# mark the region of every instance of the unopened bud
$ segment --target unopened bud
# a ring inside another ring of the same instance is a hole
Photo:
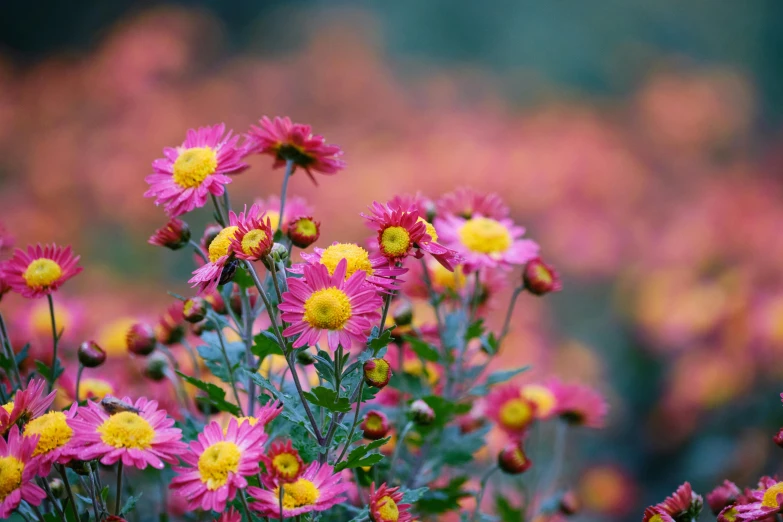
[[[778,432],[773,438],[774,443],[780,447],[783,448],[783,428],[781,428]]]
[[[531,467],[532,463],[527,457],[524,451],[521,441],[512,441],[498,454],[498,465],[501,470],[508,474],[521,474]]]
[[[168,223],[159,229],[149,238],[148,243],[158,246],[166,247],[172,250],[177,250],[187,245],[191,238],[191,232],[187,223],[176,218],[172,218]]]
[[[561,495],[558,506],[559,511],[564,515],[569,516],[576,514],[580,510],[581,504],[578,497],[571,489]]]
[[[385,387],[389,383],[392,373],[389,363],[385,360],[381,358],[367,360],[363,366],[364,376],[366,384],[381,389]]]
[[[309,216],[304,216],[293,219],[289,223],[287,229],[287,237],[291,240],[292,244],[300,248],[306,248],[315,242],[320,237],[320,223]]]
[[[434,221],[437,216],[437,208],[435,204],[432,200],[427,199],[423,204],[423,209],[426,215],[426,219],[430,224]]]
[[[407,326],[411,324],[413,320],[413,309],[409,301],[404,301],[397,306],[394,311],[393,315],[394,323],[398,326]]]
[[[64,484],[62,480],[58,478],[53,478],[48,481],[48,485],[51,491],[55,498],[63,500],[67,495]]]
[[[391,427],[387,416],[382,412],[375,410],[371,410],[366,413],[360,427],[364,433],[364,438],[371,440],[378,440],[384,438],[389,432]]]
[[[78,360],[84,367],[93,368],[100,366],[105,362],[107,356],[105,351],[94,341],[85,341],[78,347]]]
[[[67,467],[71,468],[75,473],[81,476],[90,476],[90,469],[88,463],[84,461],[76,460],[71,460],[67,465]]]
[[[110,515],[105,518],[105,522],[126,522],[128,521],[124,518],[120,516],[116,515]]]
[[[207,313],[207,304],[206,300],[200,297],[195,297],[185,300],[183,307],[183,318],[190,323],[197,323],[205,318]]]
[[[726,507],[735,503],[742,492],[737,485],[730,481],[726,480],[718,486],[705,496],[711,510],[716,516]]]
[[[139,322],[132,325],[126,335],[126,342],[128,351],[134,354],[142,356],[147,356],[155,350],[157,344],[157,340],[155,332],[151,325]]]
[[[166,377],[166,373],[168,366],[168,362],[165,356],[161,353],[157,353],[152,355],[147,359],[144,371],[145,376],[152,380],[157,382],[162,380]]]
[[[203,296],[206,301],[212,308],[216,313],[222,315],[226,315],[228,311],[224,300],[220,293],[216,291],[213,291]]]
[[[298,351],[296,355],[298,363],[303,366],[306,366],[314,364],[315,358],[311,352],[307,349],[303,349],[305,350]]]
[[[435,417],[434,410],[424,401],[419,399],[412,403],[409,408],[409,412],[414,422],[421,425],[429,425],[434,421]]]
[[[542,261],[541,258],[535,258],[526,263],[523,273],[523,281],[525,289],[535,295],[543,295],[547,293],[560,291],[562,288],[562,284],[557,273],[553,268]]]
[[[285,261],[288,257],[288,251],[284,244],[278,243],[274,243],[270,252],[269,256],[276,262],[280,262]]]

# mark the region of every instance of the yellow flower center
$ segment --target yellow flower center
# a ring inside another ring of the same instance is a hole
[[[369,258],[369,254],[364,248],[352,243],[339,243],[330,246],[323,251],[321,258],[321,264],[327,267],[330,275],[333,275],[338,264],[342,259],[346,259],[347,263],[346,279],[358,270],[363,270],[368,276],[373,274],[373,270]]]
[[[210,262],[214,263],[221,257],[228,255],[230,244],[235,235],[238,230],[238,226],[230,226],[223,229],[217,234],[208,247],[209,258]]]
[[[13,410],[14,406],[14,401],[9,401],[9,402],[5,404],[2,406],[5,411],[10,414]]]
[[[272,461],[272,466],[279,475],[287,479],[290,479],[294,477],[299,473],[300,467],[299,462],[295,456],[289,453],[282,453],[275,456]]]
[[[206,448],[198,460],[198,467],[202,482],[206,484],[209,490],[214,490],[219,488],[226,484],[230,473],[236,473],[238,468],[241,457],[241,453],[239,447],[232,442],[224,441],[220,441]]]
[[[468,220],[459,230],[460,241],[471,251],[487,254],[497,254],[505,252],[512,245],[512,238],[510,233],[506,227],[497,221],[489,218],[480,217]]]
[[[399,510],[395,501],[389,496],[383,496],[378,502],[379,507],[378,512],[381,517],[383,522],[396,522],[399,517]]]
[[[341,330],[352,315],[352,310],[350,301],[347,295],[343,291],[336,288],[327,288],[313,292],[304,304],[304,320],[315,328],[331,330]]]
[[[421,222],[425,224],[427,234],[431,237],[431,242],[436,242],[438,239],[438,235],[435,228],[432,224],[420,217],[418,217],[416,222]]]
[[[372,414],[367,417],[365,425],[370,431],[379,431],[383,429],[383,419],[378,415]]]
[[[307,218],[303,218],[296,221],[295,225],[295,229],[297,233],[303,236],[308,237],[314,236],[319,232],[313,220]]]
[[[62,270],[59,264],[51,259],[44,258],[40,258],[31,262],[23,274],[23,277],[28,287],[35,288],[46,288],[58,280],[62,274]]]
[[[294,509],[315,504],[320,496],[320,492],[316,486],[310,481],[306,479],[300,478],[295,482],[283,485],[283,505],[284,509]],[[279,498],[279,487],[276,487],[273,491],[275,498]]]
[[[264,215],[267,218],[269,218],[271,230],[275,231],[278,227],[280,222],[281,217],[279,212],[275,211],[266,211]]]
[[[663,519],[661,515],[659,514],[655,514],[650,518],[648,522],[663,522]]]
[[[520,429],[525,427],[531,419],[533,413],[531,408],[527,402],[521,399],[512,399],[505,402],[501,408],[499,415],[501,423],[504,427],[515,429]]]
[[[405,255],[410,247],[410,236],[408,232],[404,227],[398,226],[390,226],[383,230],[380,240],[380,246],[383,252],[387,255],[397,257]]]
[[[182,151],[174,163],[173,170],[173,179],[181,188],[198,188],[205,179],[216,171],[217,167],[217,154],[212,148],[206,147],[195,147]]]
[[[776,508],[780,507],[780,503],[777,496],[783,493],[783,482],[779,482],[767,489],[763,497],[762,504],[765,507]]]
[[[466,278],[461,265],[455,267],[454,271],[452,272],[448,270],[439,263],[434,262],[428,265],[428,266],[432,275],[433,282],[437,287],[455,291],[459,290],[465,286]]]
[[[108,445],[116,448],[145,449],[149,448],[155,436],[155,432],[149,422],[136,413],[126,411],[113,415],[103,422],[96,430],[101,436],[102,441]]]
[[[539,264],[534,267],[533,279],[544,284],[549,285],[553,282],[552,272],[544,266]]]
[[[0,502],[21,486],[23,472],[24,470],[24,463],[12,456],[0,457]]]
[[[730,507],[727,511],[723,512],[723,519],[729,522],[733,522],[736,520],[737,516],[737,509],[734,507]]]
[[[242,239],[241,244],[244,254],[251,255],[253,254],[253,250],[257,249],[261,243],[267,239],[267,233],[259,229],[254,229],[245,234]]]
[[[556,399],[553,393],[545,386],[533,384],[534,385],[528,385],[523,388],[521,393],[522,397],[530,401],[535,404],[537,413],[543,417],[547,416],[554,408],[556,404]]]
[[[39,439],[35,450],[33,456],[45,454],[65,445],[71,439],[73,432],[67,423],[66,416],[63,412],[55,411],[51,411],[29,422],[24,429],[24,436],[39,435]]]
[[[112,385],[108,382],[100,379],[92,378],[86,378],[81,380],[80,385],[80,395],[79,400],[85,400],[88,398],[94,398],[99,400],[103,399],[106,395],[113,395],[115,391]]]
[[[374,367],[370,370],[366,372],[366,376],[370,381],[378,383],[385,381],[387,377],[389,368],[389,364],[386,360],[382,359],[374,359]]]

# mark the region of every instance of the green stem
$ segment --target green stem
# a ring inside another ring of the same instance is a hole
[[[195,253],[205,262],[209,262],[208,256],[205,253],[202,249],[200,245],[193,240],[191,239],[190,238],[189,243],[193,248]]]
[[[254,318],[248,293],[246,288],[240,288],[240,295],[242,307],[243,331],[243,338],[245,345],[246,359],[246,363],[251,372],[255,367],[255,361],[252,352],[253,341],[252,330],[253,322]],[[254,413],[256,398],[255,381],[249,377],[247,386],[249,403],[248,410],[248,414],[253,417]]]
[[[28,502],[27,504],[31,510],[36,516],[39,521],[44,522],[45,520],[44,516],[43,516],[38,507],[33,505]]]
[[[14,352],[9,339],[4,319],[1,313],[0,315],[0,333],[2,336],[2,346],[10,360],[13,368],[13,373],[16,378],[18,387],[22,387],[23,383],[16,360]]]
[[[229,359],[226,348],[224,337],[219,322],[213,318],[212,320],[216,327],[216,330],[220,344],[221,350],[229,377],[231,387],[238,407],[242,416],[244,416],[244,412],[242,407],[240,398],[236,387],[236,383],[232,366]]]
[[[47,297],[49,308],[53,340],[53,358],[52,367],[49,380],[48,390],[50,393],[53,389],[56,378],[55,374],[59,366],[58,361],[58,351],[59,337],[57,333],[53,299],[51,294],[47,294]]]
[[[283,182],[281,192],[279,217],[277,230],[281,230],[283,224],[285,204],[286,203],[287,191],[288,183],[289,179],[293,173],[294,168],[294,164],[293,160],[287,160]]]
[[[62,510],[58,499],[54,495],[45,477],[37,477],[36,480],[38,484],[45,492],[49,501],[52,503],[53,508],[57,515],[61,520],[65,521],[66,519]]]
[[[118,462],[117,474],[116,491],[114,511],[115,515],[119,516],[121,507],[122,489],[122,485],[123,463],[121,459]]]
[[[247,518],[248,522],[252,522],[253,519],[250,513],[250,510],[245,496],[244,491],[240,490],[238,495],[240,499],[244,514]]]
[[[502,342],[508,333],[510,326],[510,322],[512,317],[516,302],[519,296],[524,290],[524,286],[518,286],[514,291],[511,297],[506,314],[499,338],[497,344],[499,349]]]
[[[279,495],[279,506],[280,520],[282,521],[284,519],[283,512],[284,514],[283,507],[284,487],[284,483],[280,483],[279,487],[278,485],[279,492],[278,497]]]
[[[57,469],[63,480],[67,495],[70,502],[72,513],[74,516],[74,520],[78,521],[79,517],[77,508],[74,496],[64,467],[61,464],[56,466]]]
[[[225,216],[222,208],[214,194],[210,194],[214,207],[215,207],[219,224],[224,227],[226,226],[227,220]]]
[[[356,404],[356,408],[353,422],[347,437],[346,442],[337,460],[334,465],[335,466],[341,462],[351,444],[352,437],[355,431],[358,421],[362,400],[362,391],[364,384],[364,379],[362,378],[359,384],[359,399]]]
[[[275,315],[268,297],[264,288],[258,277],[254,267],[249,261],[245,261],[244,264],[251,276],[262,300],[264,304],[273,327],[274,332],[282,351],[285,353],[287,348],[285,341],[279,329]]]
[[[475,522],[480,512],[480,508],[487,485],[492,474],[499,469],[497,466],[492,466],[483,476],[481,480],[481,487],[478,495],[476,501],[476,505],[475,510],[473,514],[472,520]]]
[[[389,466],[390,473],[394,473],[394,466],[400,453],[401,448],[404,444],[405,437],[410,430],[413,426],[413,422],[409,421],[403,428],[399,435],[394,451],[390,460],[390,468]]]

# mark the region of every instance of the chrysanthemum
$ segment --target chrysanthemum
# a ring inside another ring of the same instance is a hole
[[[340,344],[346,349],[350,348],[353,342],[363,345],[367,338],[367,333],[373,322],[380,318],[379,309],[383,301],[374,288],[366,283],[366,277],[364,271],[358,270],[346,279],[348,262],[341,258],[332,275],[324,265],[305,265],[303,279],[289,278],[289,291],[282,295],[283,300],[279,307],[282,312],[282,320],[292,324],[283,333],[286,337],[300,334],[292,346],[297,347],[315,345],[323,332],[327,332],[328,345],[331,350],[336,350]]]
[[[221,514],[219,518],[215,519],[214,522],[242,522],[243,520],[242,516],[235,508],[230,508],[230,509]]]
[[[148,239],[148,243],[157,246],[168,248],[172,250],[177,250],[187,245],[191,237],[191,232],[187,223],[177,218],[171,218],[164,226],[160,228]]]
[[[205,205],[210,194],[217,196],[223,195],[225,185],[231,182],[230,174],[237,174],[249,166],[242,161],[247,154],[247,148],[238,146],[239,136],[226,131],[224,123],[217,125],[188,130],[186,138],[180,147],[163,149],[164,158],[156,159],[152,164],[154,173],[145,178],[150,187],[143,196],[156,198],[156,205],[164,205],[164,209],[171,217],[175,217]]]
[[[608,412],[608,406],[602,394],[588,386],[556,383],[552,381],[551,385],[556,397],[556,405],[554,413],[573,425],[595,428],[600,428],[604,426],[606,416]]]
[[[525,229],[516,225],[508,218],[496,219],[477,214],[468,219],[449,214],[435,220],[435,226],[443,243],[463,256],[466,271],[471,272],[479,268],[486,267],[490,268],[524,264],[535,257],[539,250],[538,244],[531,240],[522,239]]]
[[[291,439],[284,442],[278,441],[272,443],[266,455],[262,458],[266,468],[268,476],[276,481],[289,482],[295,482],[298,478],[305,470],[305,466],[297,450],[293,448]]]
[[[271,250],[273,242],[273,232],[270,219],[260,213],[258,205],[253,205],[249,211],[246,210],[238,215],[236,223],[237,229],[232,238],[230,248],[236,257],[245,260],[256,261],[265,258]]]
[[[693,513],[693,518],[696,518],[703,505],[703,500],[701,496],[693,492],[690,483],[685,482],[670,496],[654,507],[659,509],[676,519],[688,513]]]
[[[485,217],[500,220],[508,217],[509,213],[509,209],[500,196],[494,193],[484,194],[480,194],[469,188],[465,187],[459,187],[455,191],[443,195],[436,203],[437,211],[438,215],[452,214],[468,220],[478,214]]]
[[[259,126],[252,125],[247,136],[251,143],[249,147],[250,152],[270,155],[274,157],[273,168],[284,167],[289,159],[297,167],[304,169],[312,181],[317,184],[312,172],[330,175],[335,174],[345,167],[345,163],[340,157],[343,153],[338,146],[326,144],[324,138],[319,135],[313,135],[310,125],[293,123],[288,117],[276,117],[272,120],[265,116],[259,120]]]
[[[193,276],[188,282],[192,283],[192,287],[198,287],[200,294],[210,293],[220,284],[228,282],[233,276],[232,268],[236,269],[234,262],[235,254],[232,242],[239,232],[239,222],[246,220],[246,213],[242,212],[238,215],[230,210],[228,226],[224,228],[206,245],[209,261],[194,271]],[[253,213],[257,212],[257,207],[253,206],[249,212]]]
[[[296,217],[313,215],[314,209],[304,198],[296,196],[288,196],[285,203],[284,214],[286,215],[280,216],[280,210],[281,202],[279,196],[273,195],[266,199],[259,199],[255,200],[254,205],[258,205],[259,212],[264,214],[270,221],[271,230],[277,230],[279,226],[285,232],[290,221]]]
[[[76,266],[81,256],[74,256],[70,247],[61,248],[55,244],[43,246],[39,245],[34,246],[28,246],[26,252],[20,249],[16,249],[12,257],[3,264],[4,277],[8,285],[16,292],[27,298],[39,298],[50,294],[58,289],[64,282],[78,274],[82,271],[82,267]]]
[[[430,222],[435,215],[436,207],[434,202],[430,199],[418,192],[415,194],[397,194],[390,200],[390,204],[403,208],[415,210],[421,218]]]
[[[246,422],[251,426],[255,426],[259,424],[264,427],[277,417],[282,412],[283,406],[281,402],[261,406],[254,416],[245,416],[237,417],[227,416],[222,424],[224,433],[226,433],[230,422],[234,418],[239,426]]]
[[[521,395],[519,387],[510,384],[495,387],[486,398],[486,415],[494,420],[498,426],[509,434],[516,435],[525,433],[535,418],[535,404]]]
[[[414,519],[409,511],[411,504],[402,504],[403,494],[398,487],[389,488],[385,482],[376,489],[374,481],[370,486],[369,503],[369,514],[371,522],[409,522]]]
[[[439,244],[437,233],[433,225],[429,223],[412,207],[401,207],[393,203],[383,205],[375,201],[370,207],[371,214],[362,214],[370,226],[377,230],[377,242],[380,253],[393,264],[412,254],[419,259],[425,251],[430,254],[442,265],[448,270],[453,271],[454,267],[460,260],[456,252]]]
[[[261,425],[252,426],[249,422],[239,424],[236,420],[231,419],[225,434],[216,421],[209,423],[194,441],[190,442],[190,450],[180,456],[187,466],[174,468],[178,475],[172,481],[170,487],[188,498],[189,509],[198,509],[224,511],[227,502],[233,500],[238,489],[243,489],[248,486],[245,477],[259,473],[259,461],[264,451],[263,446],[268,438]]]
[[[278,484],[275,480],[267,476],[262,476],[262,480],[267,489],[252,487],[248,488],[248,492],[254,501],[249,506],[263,516],[280,517],[280,505],[279,501],[280,487],[283,487],[282,517],[287,518],[315,511],[324,511],[345,500],[344,494],[350,486],[341,482],[340,474],[335,474],[332,467],[326,464],[319,467],[318,463],[313,461],[295,482]]]
[[[98,459],[102,464],[111,465],[121,460],[124,465],[145,469],[148,465],[161,470],[165,463],[176,464],[178,455],[185,451],[186,445],[181,441],[182,435],[181,430],[173,427],[175,421],[167,416],[165,410],[159,410],[157,401],[141,397],[134,402],[130,397],[124,397],[122,401],[133,406],[139,412],[123,411],[111,415],[94,402],[88,402],[86,407],[80,408],[76,417],[68,422],[73,431],[73,439],[74,457],[84,461]]]
[[[556,391],[560,384],[556,381],[549,381],[551,382],[540,384],[529,384],[522,387],[521,392],[522,396],[535,404],[535,410],[536,418],[542,420],[548,419],[554,415],[557,404],[557,398]]]
[[[156,338],[161,344],[168,345],[176,344],[182,340],[187,332],[183,314],[184,305],[183,301],[175,300],[158,319],[158,321],[154,328]]]
[[[71,460],[73,453],[73,446],[71,442],[73,435],[73,429],[68,425],[68,421],[76,416],[78,405],[74,402],[71,407],[64,412],[58,411],[50,411],[30,421],[24,428],[23,433],[24,437],[37,437],[37,442],[33,455],[40,468],[39,475],[47,476],[53,463],[64,464]]]
[[[728,506],[734,504],[741,494],[741,491],[735,483],[724,479],[724,482],[718,486],[714,488],[711,492],[706,495],[706,501],[714,515],[717,515]]]
[[[663,510],[659,508],[655,507],[648,507],[645,511],[643,515],[643,522],[675,522],[673,518],[667,513]]]
[[[17,392],[12,400],[3,405],[0,409],[0,434],[4,434],[16,423],[24,424],[35,418],[40,416],[47,412],[55,398],[56,392],[45,394],[46,386],[46,382],[42,379],[34,379],[29,382],[26,388]]]
[[[33,482],[39,466],[33,460],[33,453],[36,447],[37,437],[22,437],[16,425],[9,432],[7,441],[0,436],[0,519],[6,520],[23,499],[34,506],[38,506],[46,496],[45,492]]]
[[[407,270],[389,264],[388,260],[381,255],[370,256],[367,250],[353,243],[335,243],[324,249],[316,247],[313,254],[302,252],[301,256],[307,263],[299,264],[290,267],[289,272],[300,274],[304,272],[305,265],[322,265],[326,267],[330,275],[334,274],[339,262],[343,260],[347,262],[345,275],[346,279],[352,276],[358,271],[363,271],[366,275],[366,280],[380,289],[387,290],[396,288],[399,276],[403,275]]]

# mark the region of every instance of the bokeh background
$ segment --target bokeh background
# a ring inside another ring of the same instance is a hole
[[[462,185],[500,193],[565,278],[564,292],[543,300],[525,299],[518,308],[502,364],[533,363],[539,375],[550,373],[596,385],[608,395],[613,410],[607,430],[573,437],[568,472],[586,507],[578,520],[637,520],[644,506],[659,501],[685,479],[704,493],[725,477],[750,486],[760,474],[777,472],[779,455],[770,438],[783,422],[779,399],[783,349],[783,142],[782,3],[772,0],[725,2],[707,0],[495,1],[271,1],[91,2],[86,0],[22,2],[0,2],[0,220],[20,245],[41,241],[73,244],[87,270],[57,295],[68,344],[93,336],[112,353],[123,352],[123,330],[134,317],[160,314],[170,302],[166,289],[186,293],[191,260],[145,243],[166,218],[142,193],[151,164],[163,147],[180,143],[186,128],[223,121],[241,131],[262,115],[291,115],[344,148],[349,168],[315,187],[303,176],[293,178],[291,192],[311,201],[324,225],[322,241],[363,239],[367,233],[358,214],[373,200],[416,190],[433,197]],[[46,345],[49,325],[43,302],[25,303],[9,295],[0,306],[11,316],[18,336]],[[252,168],[230,186],[236,204],[278,192],[282,174],[255,157]],[[210,218],[204,211],[190,220],[196,229]]]

